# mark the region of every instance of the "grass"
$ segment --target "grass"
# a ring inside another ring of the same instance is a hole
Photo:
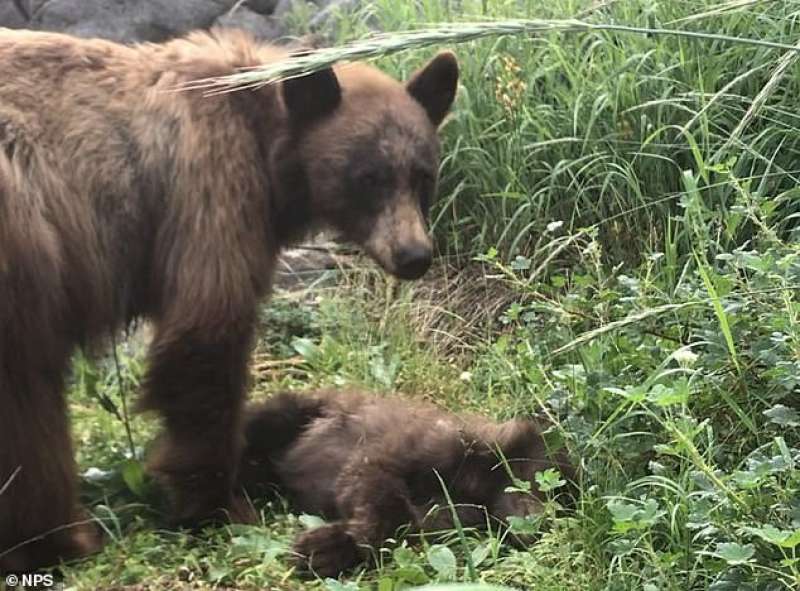
[[[631,35],[605,29],[582,33],[555,32],[499,37],[458,47],[464,77],[459,107],[446,129],[448,144],[444,172],[444,197],[437,226],[447,255],[468,258],[492,245],[508,256],[530,251],[545,225],[561,219],[572,229],[598,224],[611,259],[618,260],[649,250],[661,250],[664,218],[677,210],[684,191],[684,171],[729,163],[736,177],[758,183],[777,196],[796,187],[796,114],[782,106],[781,98],[796,95],[797,64],[780,65],[781,52],[711,40],[689,40],[674,36]],[[794,2],[767,2],[688,21],[682,20],[720,5],[707,2],[618,2],[593,4],[586,2],[500,2],[464,2],[461,15],[447,9],[448,3],[428,2],[422,10],[400,9],[395,3],[377,2],[372,15],[389,30],[405,30],[445,19],[501,18],[510,14],[537,19],[567,19],[583,13],[585,22],[655,29],[680,25],[692,32],[792,42],[792,27],[798,7]],[[722,212],[735,204],[731,186],[712,173],[698,179],[697,191]],[[405,74],[428,53],[408,52],[381,62]],[[748,114],[748,105],[767,86],[773,90],[759,108]],[[741,227],[724,239],[734,242],[745,237],[748,227]],[[787,196],[787,209],[780,208],[775,215],[796,211]],[[691,245],[681,236],[680,245],[685,250]]]
[[[458,44],[489,37],[541,33],[580,33],[604,31],[652,36],[666,36],[709,41],[717,41],[786,51],[781,70],[791,64],[800,47],[777,42],[677,29],[647,28],[601,23],[591,23],[578,20],[529,20],[495,20],[482,22],[446,23],[432,29],[374,34],[369,38],[342,45],[317,49],[312,52],[304,52],[282,61],[215,78],[201,79],[187,84],[182,88],[193,89],[207,89],[211,94],[258,88],[284,80],[306,75],[329,67],[340,61],[364,60],[376,57],[383,57],[399,52],[449,43]]]
[[[85,499],[108,533],[109,543],[101,555],[63,569],[68,589],[303,589],[392,591],[419,585],[474,582],[538,590],[774,590],[800,588],[800,474],[800,414],[796,405],[800,376],[800,236],[797,232],[800,73],[794,50],[750,46],[711,36],[749,38],[795,47],[800,19],[800,2],[677,0],[648,1],[420,0],[411,3],[377,0],[336,22],[330,32],[342,41],[361,38],[377,25],[388,32],[436,28],[436,24],[510,19],[544,22],[580,20],[598,26],[582,31],[551,31],[480,38],[456,48],[463,71],[457,107],[446,125],[441,198],[433,213],[441,266],[424,284],[396,286],[371,269],[346,273],[335,288],[318,289],[306,299],[280,293],[264,311],[261,339],[253,367],[255,398],[285,387],[359,384],[382,391],[425,397],[454,410],[473,410],[501,418],[538,411],[556,425],[549,435],[562,441],[580,458],[585,476],[577,512],[514,525],[541,532],[537,544],[515,551],[498,534],[463,531],[380,552],[378,568],[336,580],[304,582],[292,572],[283,554],[294,534],[315,520],[291,514],[281,503],[262,506],[262,526],[220,528],[197,536],[163,529],[163,502],[143,472],[141,459],[156,427],[146,416],[127,417],[121,394],[132,397],[145,370],[137,338],[119,344],[118,361],[76,359],[70,399]],[[383,57],[378,64],[404,77],[432,53],[428,48]],[[682,29],[702,38],[637,34],[652,29]]]
[[[256,398],[283,387],[358,384],[381,391],[428,397],[454,410],[479,411],[500,418],[531,412],[545,413],[557,424],[553,433],[581,457],[586,476],[576,514],[517,525],[542,531],[540,542],[522,551],[505,546],[500,535],[453,531],[442,540],[432,539],[381,553],[381,567],[338,581],[304,582],[295,576],[282,556],[295,532],[316,522],[311,517],[290,515],[281,503],[262,506],[262,526],[221,528],[197,537],[162,529],[163,509],[158,496],[132,466],[124,423],[97,402],[104,395],[109,409],[118,391],[113,364],[87,369],[79,362],[72,397],[82,469],[95,474],[84,483],[88,502],[109,531],[111,540],[102,555],[64,569],[69,589],[103,589],[128,583],[138,589],[226,588],[247,589],[396,589],[435,582],[476,580],[521,589],[794,589],[800,581],[794,554],[800,538],[796,517],[800,416],[794,406],[800,363],[800,307],[795,300],[800,254],[797,244],[759,237],[758,248],[733,251],[705,266],[686,256],[678,285],[671,283],[665,257],[654,256],[626,274],[600,263],[597,238],[579,237],[561,262],[551,262],[546,278],[531,284],[528,279],[561,243],[558,229],[534,258],[507,263],[490,257],[478,264],[491,280],[482,300],[513,298],[485,328],[492,336],[463,349],[455,332],[430,340],[439,317],[465,316],[472,306],[457,299],[449,310],[434,290],[445,281],[434,273],[429,285],[405,286],[396,292],[376,270],[359,271],[318,300],[299,302],[279,295],[264,315],[270,326],[258,348],[276,363],[254,372]],[[151,437],[152,425],[136,417],[131,430],[138,448]],[[136,347],[121,354],[122,366],[138,368]]]

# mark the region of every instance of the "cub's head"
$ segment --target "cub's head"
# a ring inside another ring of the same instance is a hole
[[[431,265],[432,242],[427,229],[428,210],[435,195],[439,163],[438,127],[450,109],[456,93],[458,74],[457,61],[451,52],[442,52],[403,84],[364,64],[348,64],[282,82],[282,95],[289,128],[288,144],[281,149],[293,156],[280,162],[284,154],[277,154],[273,167],[289,200],[302,195],[304,209],[310,223],[333,229],[343,239],[360,245],[384,270],[402,279],[420,278]]]
[[[536,474],[550,468],[556,468],[567,485],[555,491],[558,501],[567,505],[576,493],[577,472],[564,449],[548,449],[544,436],[537,421],[525,419],[516,419],[501,423],[489,423],[477,426],[474,453],[460,466],[456,494],[486,508],[490,515],[504,521],[511,517],[523,517],[539,513],[547,496],[540,490],[536,480]],[[515,490],[515,484],[525,483]]]
[[[560,503],[568,505],[572,503],[576,494],[577,471],[564,449],[549,450],[539,424],[531,420],[512,420],[498,425],[494,434],[492,446],[500,457],[503,486],[498,488],[499,494],[493,498],[489,505],[490,512],[497,517],[505,520],[511,517],[523,517],[540,512],[542,503],[547,496],[540,491],[535,479],[538,472],[551,468],[557,469],[567,486],[554,491]],[[530,484],[530,493],[507,490],[515,481]]]

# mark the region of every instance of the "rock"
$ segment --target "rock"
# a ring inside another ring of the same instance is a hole
[[[15,3],[21,6],[24,11],[26,12],[28,19],[32,18],[35,13],[40,10],[42,6],[46,4],[50,0],[20,0]]]
[[[264,15],[247,8],[241,7],[231,13],[227,13],[217,18],[214,24],[221,27],[237,28],[251,33],[256,39],[264,41],[272,41],[284,36],[287,32],[282,22],[269,16]]]
[[[285,16],[292,11],[297,0],[279,0],[272,14],[273,18],[281,18]]]
[[[335,25],[337,18],[342,14],[356,10],[361,4],[361,0],[318,0],[317,4],[323,8],[309,21],[309,28],[314,31],[320,31],[324,29]]]
[[[28,20],[15,3],[10,0],[6,0],[6,2],[0,4],[0,26],[15,29],[26,28],[28,24]]]
[[[327,280],[335,282],[336,274],[330,272],[339,269],[353,268],[356,257],[349,253],[339,245],[317,238],[316,242],[284,251],[278,260],[274,282],[274,287],[287,290],[289,289],[306,288],[313,285],[319,285]]]
[[[235,0],[141,0],[134,2],[126,0],[47,0],[31,6],[31,27],[40,29],[62,31],[86,37],[101,37],[119,41],[159,41],[182,34],[189,30],[208,27],[220,16],[233,6]]]
[[[263,15],[272,15],[280,1],[278,0],[247,0],[243,3],[245,7],[254,12]]]
[[[184,34],[192,29],[204,29],[214,26],[237,28],[250,32],[259,40],[272,41],[289,36],[285,20],[301,0],[0,0],[0,26],[15,28],[26,28],[64,32],[84,37],[99,37],[121,42],[161,41]],[[357,0],[312,0],[319,9],[311,23],[312,30],[326,29],[340,11],[351,10],[361,3]]]

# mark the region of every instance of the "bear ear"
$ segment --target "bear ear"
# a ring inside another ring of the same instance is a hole
[[[288,79],[282,82],[282,91],[284,100],[291,122],[296,125],[303,126],[314,122],[320,118],[330,114],[338,107],[341,101],[341,89],[337,78],[331,67],[313,73],[294,78]]]
[[[537,425],[532,421],[516,419],[508,421],[499,425],[497,430],[495,444],[499,447],[503,454],[508,459],[515,459],[526,458],[530,459],[532,453],[535,455],[542,443],[542,439]]]
[[[457,59],[451,51],[445,51],[440,53],[435,57],[424,67],[415,73],[407,83],[406,87],[409,94],[423,106],[433,124],[438,127],[448,112],[455,98],[459,74]]]

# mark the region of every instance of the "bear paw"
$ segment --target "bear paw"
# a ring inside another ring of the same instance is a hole
[[[293,551],[296,555],[295,563],[300,570],[309,571],[321,577],[334,577],[358,564],[361,560],[358,547],[355,541],[348,533],[343,523],[328,525],[313,529],[298,536],[293,546]]]
[[[75,525],[63,529],[0,553],[0,572],[4,573],[11,572],[24,573],[55,566],[62,562],[68,562],[79,559],[101,551],[103,544],[103,537],[100,530],[84,516],[80,515],[75,518]]]

